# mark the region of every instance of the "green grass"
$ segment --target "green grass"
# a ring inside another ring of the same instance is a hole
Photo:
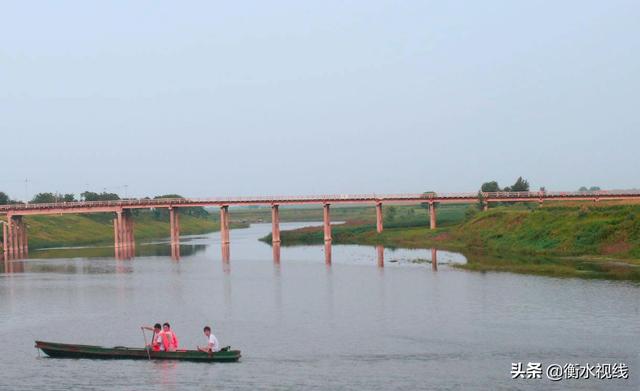
[[[389,205],[385,204],[382,209],[386,224],[405,224],[409,222],[413,224],[429,224],[428,209],[419,205]],[[375,205],[363,206],[349,206],[331,205],[331,221],[346,221],[374,225],[376,218]],[[323,217],[323,209],[317,206],[301,207],[292,207],[280,206],[280,221],[287,222],[322,221]],[[238,221],[254,222],[271,221],[271,207],[245,207],[243,208],[231,208],[230,214]],[[457,205],[441,205],[439,211],[439,223],[446,225],[464,218],[465,206]]]
[[[640,259],[640,205],[621,205],[589,206],[584,205],[571,207],[555,206],[538,208],[532,211],[506,207],[501,207],[479,214],[454,229],[452,235],[456,240],[464,242],[468,247],[476,247],[494,253],[501,252],[537,255],[569,256],[584,255],[599,255],[623,259]]]
[[[458,266],[470,270],[483,271],[487,270],[569,277],[621,279],[640,280],[640,205],[626,204],[600,204],[584,203],[566,206],[555,205],[540,207],[529,205],[500,206],[481,213],[471,207],[465,214],[465,208],[441,206],[438,210],[438,229],[430,230],[424,220],[401,219],[387,223],[382,234],[377,234],[374,225],[353,222],[333,227],[333,244],[379,244],[389,247],[420,248],[434,247],[462,252],[468,258],[468,264]],[[282,245],[322,243],[323,235],[321,226],[281,232]],[[270,235],[262,239],[270,242]]]

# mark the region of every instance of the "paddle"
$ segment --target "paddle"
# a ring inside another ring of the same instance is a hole
[[[149,361],[150,359],[150,347],[147,342],[146,335],[145,330],[144,332],[144,327],[141,327],[141,331],[142,331],[145,343],[145,347],[147,352],[148,358]]]

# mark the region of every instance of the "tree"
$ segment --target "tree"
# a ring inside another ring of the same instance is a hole
[[[31,201],[31,203],[52,203],[57,202],[58,198],[59,197],[55,194],[50,192],[46,192],[42,193],[39,193],[35,195]]]
[[[69,194],[64,194],[63,199],[64,202],[74,202],[76,201],[75,196],[74,194],[68,193]]]
[[[482,184],[481,189],[482,192],[499,192],[500,188],[497,182],[498,181],[489,181],[491,182],[486,182]]]
[[[523,177],[518,177],[518,178],[513,186],[512,186],[510,191],[519,192],[524,192],[529,191],[530,187],[528,181],[522,178]]]
[[[386,220],[390,222],[394,220],[396,216],[396,207],[394,206],[388,206],[390,207],[386,208],[385,219]]]
[[[6,193],[2,192],[0,192],[0,205],[5,205],[10,203],[10,201],[9,197]]]
[[[436,192],[432,191],[422,192],[423,197],[428,198],[432,198],[436,196],[437,195]],[[429,208],[429,204],[428,202],[424,202],[420,204],[421,207],[427,209]],[[437,206],[440,203],[435,203],[433,204]]]
[[[589,189],[589,191],[599,191],[602,189],[598,186],[591,186]]]
[[[111,201],[118,200],[121,198],[115,193],[109,193],[105,192],[99,193],[87,191],[81,193],[81,198],[85,201]]]
[[[580,192],[587,192],[588,190],[588,188],[584,186],[582,186],[577,190]]]
[[[180,208],[180,213],[183,214],[198,217],[205,217],[209,215],[206,209],[202,207],[189,207],[187,208]],[[154,197],[154,199],[175,199],[177,198],[181,199],[185,197],[177,194],[165,194],[167,195],[162,195]],[[159,218],[168,214],[168,211],[163,211],[156,209],[154,212],[154,217]]]

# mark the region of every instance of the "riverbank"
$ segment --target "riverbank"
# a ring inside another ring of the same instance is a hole
[[[483,212],[470,209],[461,221],[432,231],[424,224],[416,226],[386,226],[383,234],[376,233],[374,224],[349,223],[333,227],[333,243],[346,244],[383,245],[387,247],[422,248],[436,248],[462,252],[470,262],[460,268],[478,271],[507,271],[519,273],[577,277],[640,280],[640,205],[610,204],[601,205],[585,204],[577,204],[569,206],[552,205],[534,208],[518,206],[502,206]],[[282,245],[311,244],[323,243],[322,227],[307,227],[298,230],[281,232]],[[268,235],[264,240],[271,240]]]
[[[70,214],[66,215],[31,216],[25,217],[28,230],[29,250],[45,248],[79,246],[102,245],[113,245],[113,217],[109,214],[77,215]],[[149,212],[134,215],[135,233],[136,241],[160,239],[169,237],[169,223],[168,218],[158,218]],[[203,234],[219,230],[219,222],[214,220],[211,216],[193,216],[185,214],[180,216],[180,231],[182,235]],[[239,228],[249,226],[243,223],[231,223],[232,228]]]

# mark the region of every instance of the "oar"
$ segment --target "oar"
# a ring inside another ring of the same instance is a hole
[[[147,352],[148,358],[149,362],[150,360],[150,347],[147,343],[146,334],[144,330],[144,327],[141,327],[141,331],[142,331],[145,343],[145,348]]]

